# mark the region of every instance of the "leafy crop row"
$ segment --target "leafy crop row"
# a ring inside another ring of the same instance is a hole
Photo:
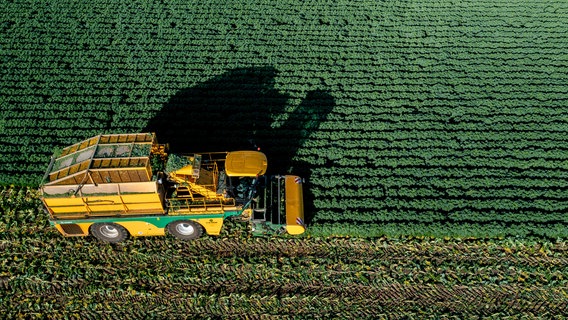
[[[419,238],[378,238],[373,240],[334,238],[251,238],[242,224],[229,222],[222,238],[206,237],[187,244],[168,236],[131,239],[120,245],[102,245],[92,238],[64,238],[46,224],[46,215],[37,209],[37,193],[32,189],[1,188],[0,205],[4,213],[0,222],[0,312],[7,318],[58,318],[62,316],[90,319],[122,317],[194,318],[261,317],[270,315],[288,318],[363,318],[368,319],[397,314],[401,317],[422,317],[426,311],[434,318],[455,315],[504,317],[522,315],[526,317],[559,315],[565,312],[568,263],[566,242],[498,240],[492,241]]]
[[[531,0],[512,4],[508,1],[359,1],[355,2],[293,1],[278,3],[262,0],[249,3],[216,1],[171,1],[167,4],[99,0],[96,5],[63,0],[40,4],[27,0],[13,0],[1,8],[0,41],[4,53],[0,64],[0,184],[37,185],[47,166],[53,150],[101,133],[158,131],[158,139],[186,152],[224,151],[234,147],[250,147],[250,140],[267,151],[272,165],[306,176],[306,199],[314,229],[336,234],[434,233],[473,234],[478,236],[523,235],[566,236],[564,212],[568,206],[565,181],[568,176],[568,154],[566,150],[568,95],[566,91],[568,63],[565,36],[568,31],[565,5],[560,2]]]

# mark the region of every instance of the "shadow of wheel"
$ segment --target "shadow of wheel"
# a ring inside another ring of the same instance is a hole
[[[203,227],[198,223],[194,221],[186,220],[179,221],[175,221],[168,224],[166,228],[167,228],[168,233],[172,235],[176,238],[182,240],[193,240],[199,238],[203,233]]]

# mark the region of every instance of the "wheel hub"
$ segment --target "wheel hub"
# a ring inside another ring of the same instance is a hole
[[[104,236],[110,238],[115,238],[119,236],[119,232],[117,228],[113,227],[114,226],[105,225],[100,228],[100,233]]]
[[[194,233],[194,228],[191,224],[185,223],[181,223],[176,225],[176,231],[184,235],[190,235]]]

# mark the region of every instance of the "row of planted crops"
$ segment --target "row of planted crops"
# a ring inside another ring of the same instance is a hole
[[[568,193],[567,117],[568,111],[568,7],[563,1],[453,1],[447,0],[363,1],[200,1],[174,0],[165,2],[97,0],[93,2],[7,0],[0,9],[0,185],[20,185],[0,188],[0,313],[6,318],[271,318],[382,318],[463,318],[481,316],[492,318],[549,318],[567,313],[566,252]],[[90,238],[64,239],[48,225],[46,215],[38,210],[37,188],[55,150],[102,133],[150,132],[179,153],[262,148],[274,173],[292,172],[307,178],[304,185],[308,233],[301,238],[251,238],[243,224],[228,223],[221,238],[204,238],[190,244],[168,238],[131,239],[118,246],[102,245]]]
[[[0,202],[4,213],[0,226],[1,267],[0,272],[0,311],[6,318],[58,318],[63,317],[88,319],[137,317],[144,318],[244,318],[260,318],[274,316],[286,318],[352,318],[375,319],[381,316],[439,318],[486,316],[495,318],[550,317],[564,313],[568,307],[567,277],[568,245],[564,242],[502,240],[410,238],[380,238],[372,240],[340,238],[252,238],[241,223],[228,223],[222,237],[207,237],[188,243],[169,237],[134,238],[119,245],[104,245],[91,238],[64,238],[47,226],[46,218],[37,208],[38,202],[34,189],[2,188]]]
[[[15,0],[3,7],[0,43],[4,51],[0,87],[0,180],[1,184],[38,185],[54,150],[98,134],[155,131],[160,141],[181,152],[220,151],[261,147],[267,154],[275,173],[291,171],[306,177],[310,219],[315,233],[363,235],[506,236],[566,237],[568,157],[566,141],[568,107],[566,37],[567,6],[553,1],[523,1],[512,5],[507,1],[423,1],[289,2],[278,4],[261,0],[250,3],[172,1],[168,5],[126,1],[103,2],[94,5],[62,0],[39,4]]]

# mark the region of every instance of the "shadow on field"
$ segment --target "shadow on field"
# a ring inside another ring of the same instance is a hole
[[[254,150],[258,148],[267,155],[269,162],[269,174],[282,174],[291,173],[299,175],[309,180],[311,175],[310,164],[291,161],[302,145],[327,117],[335,105],[335,101],[328,91],[310,91],[296,109],[291,112],[286,111],[290,96],[277,91],[274,87],[277,70],[271,67],[260,68],[240,68],[231,70],[196,86],[181,90],[170,98],[159,113],[150,121],[145,130],[155,132],[160,142],[169,143],[171,153],[185,153],[246,150]],[[304,186],[305,219],[308,224],[313,217],[313,194],[309,191],[309,183]],[[279,117],[287,115],[287,119],[283,119],[278,126],[274,125]],[[294,172],[287,172],[293,167]]]

